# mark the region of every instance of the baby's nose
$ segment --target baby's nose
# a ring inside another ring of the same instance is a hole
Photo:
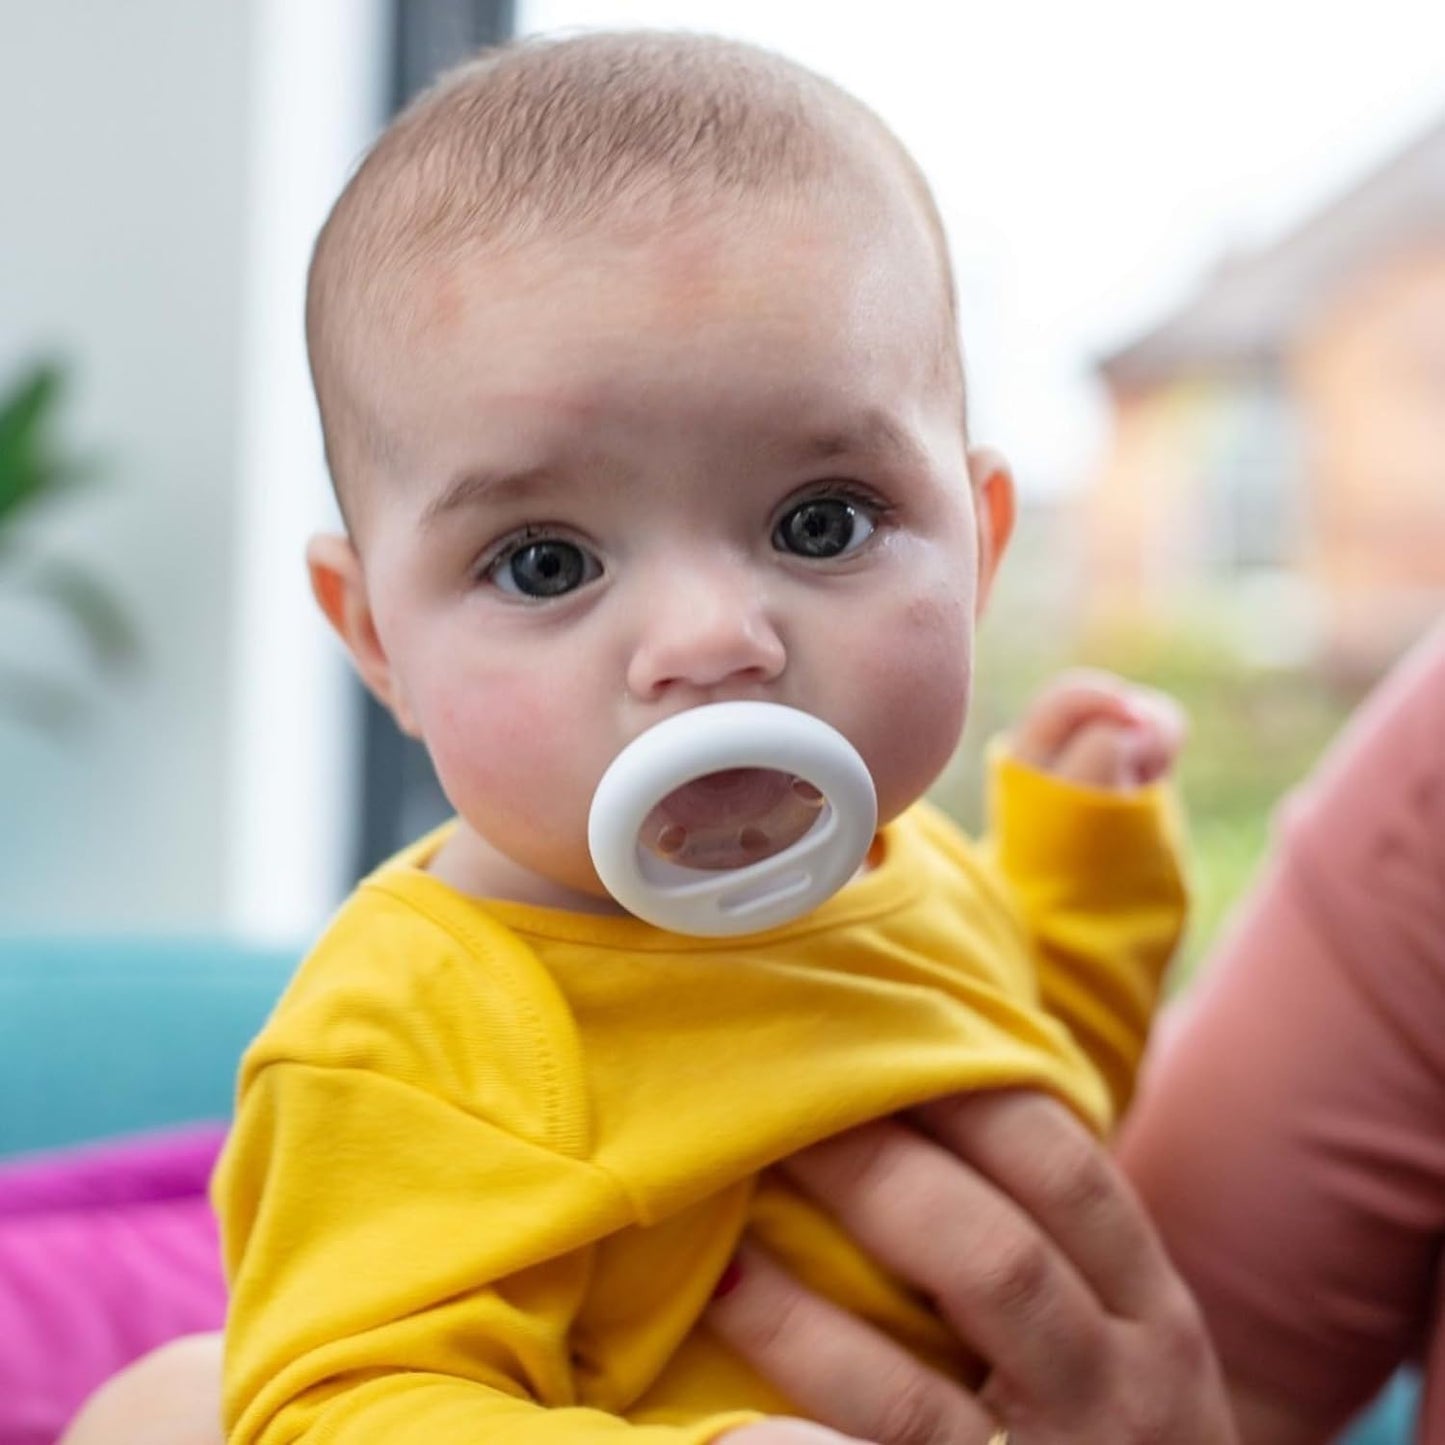
[[[649,589],[645,604],[645,615],[628,670],[628,687],[634,696],[651,700],[674,686],[713,690],[727,684],[770,682],[785,667],[787,651],[758,584],[730,570],[724,572],[683,569],[670,585]]]

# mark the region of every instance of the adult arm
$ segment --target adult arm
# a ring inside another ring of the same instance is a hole
[[[1162,1053],[1121,1139],[1121,1156],[1207,1316],[1237,1403],[1242,1432],[1251,1445],[1304,1445],[1329,1438],[1430,1331],[1445,1218],[1445,634],[1442,630],[1401,666],[1359,713],[1314,777],[1284,812],[1276,856],[1237,920],[1179,1030]],[[1445,1439],[1445,1413],[1434,1391],[1424,1438]]]

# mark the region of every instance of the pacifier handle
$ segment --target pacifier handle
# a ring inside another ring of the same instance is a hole
[[[773,928],[813,910],[852,878],[866,857],[876,829],[877,805],[873,780],[860,755],[840,732],[812,715],[774,703],[739,701],[708,704],[674,715],[641,734],[617,755],[597,786],[589,815],[588,842],[594,866],[606,890],[628,912],[669,931],[698,936],[742,935]],[[771,769],[791,774],[816,788],[824,799],[816,822],[801,838],[776,854],[732,869],[705,872],[676,864],[640,846],[641,827],[656,806],[673,791],[710,774],[741,768]]]

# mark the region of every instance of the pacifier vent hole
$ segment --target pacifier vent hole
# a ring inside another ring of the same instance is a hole
[[[711,872],[738,869],[778,855],[802,839],[827,811],[824,794],[806,779],[782,770],[758,767],[727,768],[698,777],[673,790],[649,812],[639,831],[639,850],[678,868]]]

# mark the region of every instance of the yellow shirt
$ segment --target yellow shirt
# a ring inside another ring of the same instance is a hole
[[[958,1351],[935,1318],[862,1256],[831,1222],[764,1170],[802,1147],[853,1125],[953,1091],[1030,1084],[1051,1091],[1103,1132],[1125,1100],[1184,908],[1170,810],[1156,790],[1127,797],[1077,789],[1005,762],[996,805],[998,845],[986,856],[924,804],[882,831],[876,866],[803,920],[747,939],[684,939],[626,917],[593,917],[464,897],[422,870],[439,839],[424,840],[361,884],[305,963],[242,1064],[237,1121],[214,1186],[232,1291],[224,1409],[230,1441],[444,1445],[482,1440],[700,1445],[758,1413],[797,1413],[696,1323],[742,1232],[749,1230],[810,1284],[946,1369]]]

